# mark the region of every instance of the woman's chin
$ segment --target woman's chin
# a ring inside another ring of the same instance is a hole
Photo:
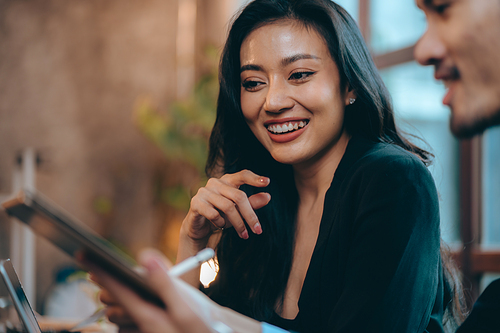
[[[278,162],[283,164],[292,165],[300,164],[306,160],[306,158],[300,156],[296,156],[298,155],[294,153],[292,157],[291,154],[272,154],[273,158]]]

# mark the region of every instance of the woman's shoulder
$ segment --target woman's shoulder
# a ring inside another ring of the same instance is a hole
[[[433,183],[432,177],[427,167],[418,156],[394,144],[382,142],[374,142],[363,139],[357,139],[348,155],[356,155],[355,158],[348,157],[352,162],[346,175],[348,179],[361,177],[366,181],[377,179],[380,181],[385,180],[399,181],[403,182],[408,181],[417,181],[421,182],[426,181]]]
[[[415,207],[433,207],[429,212],[436,213],[438,199],[437,190],[432,175],[424,163],[414,154],[394,144],[375,142],[370,142],[363,150],[349,170],[344,179],[340,179],[339,193],[349,200],[355,200],[363,206],[372,207],[376,202],[385,204],[400,205],[399,209],[408,209],[418,216]]]
[[[358,161],[359,166],[370,168],[381,168],[395,170],[420,170],[424,172],[429,172],[423,161],[415,154],[395,144],[380,142],[373,142],[369,148],[365,152]]]

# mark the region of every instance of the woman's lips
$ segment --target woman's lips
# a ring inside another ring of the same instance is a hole
[[[282,120],[278,122],[276,121],[265,122],[270,138],[275,142],[279,143],[283,143],[295,140],[298,137],[303,133],[309,122],[308,120],[304,119],[296,120],[292,120],[288,119],[285,121]]]

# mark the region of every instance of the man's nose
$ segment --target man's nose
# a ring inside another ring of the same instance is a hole
[[[288,86],[286,82],[280,82],[280,79],[269,84],[266,100],[264,104],[264,110],[267,112],[271,112],[275,113],[282,112],[288,109],[291,109],[294,105],[294,100],[291,95],[291,87]]]
[[[414,54],[416,60],[422,65],[434,65],[438,63],[443,60],[446,54],[446,48],[435,29],[429,27],[423,35],[418,41],[415,47]]]

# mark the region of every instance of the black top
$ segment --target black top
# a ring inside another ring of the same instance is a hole
[[[285,329],[300,332],[398,332],[443,332],[442,325],[444,286],[440,255],[440,236],[438,198],[433,179],[424,164],[414,155],[394,145],[371,142],[354,136],[350,141],[325,198],[324,209],[317,241],[299,300],[299,312],[295,320],[286,320],[276,315],[270,322]]]
[[[476,302],[471,312],[467,318],[456,332],[458,333],[496,333],[500,332],[500,279],[497,279],[490,284],[480,296]]]

